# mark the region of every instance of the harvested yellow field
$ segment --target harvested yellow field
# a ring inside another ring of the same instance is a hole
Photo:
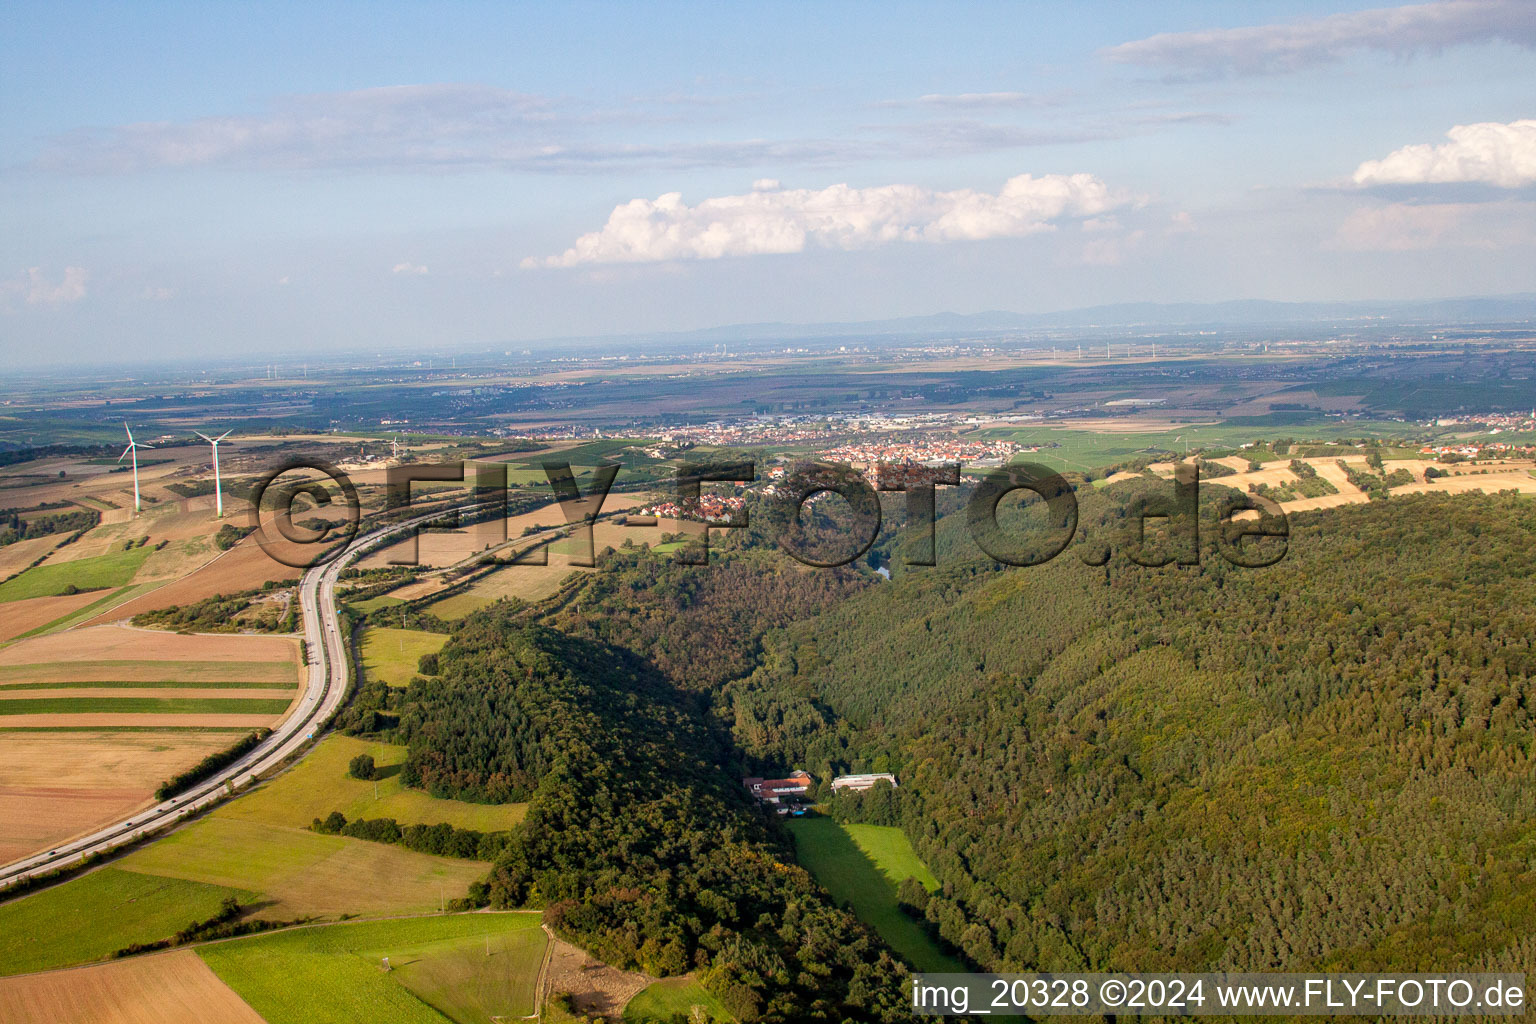
[[[1318,476],[1325,480],[1336,488],[1340,496],[1361,496],[1362,492],[1349,480],[1347,475],[1335,459],[1312,459],[1306,461],[1316,469]],[[1360,459],[1359,463],[1363,466],[1364,460]],[[1346,458],[1346,462],[1352,462]]]
[[[188,661],[268,661],[298,663],[298,641],[288,637],[236,635],[186,635],[103,624],[25,640],[7,648],[5,661],[11,665],[117,660]]]
[[[1502,490],[1513,489],[1526,494],[1536,494],[1536,477],[1532,477],[1528,471],[1512,471],[1457,475],[1439,478],[1423,483],[1408,484],[1393,490],[1392,495],[1420,493],[1465,493],[1477,491],[1491,494]]]
[[[0,834],[0,864],[42,850],[148,805],[159,783],[216,750],[229,746],[238,737],[230,733],[178,731],[158,733],[144,732],[0,732],[0,820],[6,823]]]
[[[18,541],[0,548],[0,579],[19,573],[68,537],[68,534],[59,534]]]
[[[212,1024],[265,1024],[264,1020],[231,989],[191,950],[180,950],[87,967],[0,979],[0,1019],[10,1024]]]
[[[591,572],[591,568],[571,564],[575,543],[570,537],[549,544],[548,565],[524,564],[509,565],[487,574],[464,591],[445,598],[429,607],[432,613],[446,619],[456,619],[502,598],[515,598],[531,604],[555,593],[571,572]],[[593,527],[593,552],[599,561],[605,548],[620,549],[625,543],[659,545],[663,534],[696,531],[697,524],[662,519],[655,527],[622,526],[607,520]],[[532,540],[498,553],[501,558],[510,559],[515,551],[526,551],[535,545]]]
[[[460,531],[447,532],[431,531],[422,533],[418,539],[418,564],[431,567],[445,567],[457,564],[485,551],[487,547],[495,548],[506,542],[517,542],[529,527],[545,530],[565,526],[567,522],[559,504],[551,504],[538,510],[506,519],[504,534],[501,523],[491,522],[473,524]],[[603,505],[603,514],[624,513],[638,508],[657,500],[653,494],[611,494]],[[411,541],[407,540],[373,553],[356,564],[363,569],[390,566],[392,559],[409,558]]]

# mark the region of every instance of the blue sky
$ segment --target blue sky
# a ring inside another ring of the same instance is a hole
[[[643,5],[131,5],[7,4],[0,42],[0,342],[11,365],[89,359],[493,345],[545,337],[686,329],[731,322],[842,320],[1002,308],[1028,312],[1123,301],[1385,299],[1536,291],[1536,5],[1522,0],[1455,0],[1397,5],[1258,1],[1239,3]]]

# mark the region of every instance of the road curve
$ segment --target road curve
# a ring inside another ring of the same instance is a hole
[[[190,812],[201,811],[223,799],[226,782],[253,779],[276,768],[308,741],[341,705],[347,692],[349,663],[335,603],[335,587],[341,571],[374,544],[393,535],[442,517],[442,511],[389,525],[355,539],[342,555],[303,574],[299,589],[308,667],[307,687],[298,706],[256,748],[230,766],[175,797],[46,852],[42,852],[0,867],[0,889],[109,851],[169,825]]]

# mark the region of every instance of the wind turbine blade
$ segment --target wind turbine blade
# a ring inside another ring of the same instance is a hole
[[[211,438],[199,431],[194,430],[194,433],[201,438],[206,441],[213,443],[214,439]]]
[[[135,447],[145,450],[152,450],[154,446],[147,444],[143,445],[136,445]]]
[[[124,421],[125,430],[129,439],[130,445],[133,444],[133,436],[131,430],[126,421]]]
[[[120,463],[135,447],[131,442],[124,450],[117,461]]]
[[[233,433],[233,427],[217,438],[215,441],[221,441],[232,433]]]

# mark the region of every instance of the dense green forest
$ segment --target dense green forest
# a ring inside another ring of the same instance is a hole
[[[940,567],[909,571],[767,639],[761,669],[727,687],[737,742],[760,761],[803,766],[823,778],[842,769],[897,771],[902,788],[871,801],[839,800],[839,814],[901,823],[944,887],[919,908],[937,934],[979,966],[1000,969],[1428,969],[1474,964],[1516,969],[1536,961],[1536,791],[1532,760],[1536,617],[1536,506],[1515,496],[1412,497],[1293,517],[1288,556],[1268,569],[1239,569],[1215,556],[1213,529],[1202,532],[1202,564],[1149,569],[1117,557],[1098,569],[1069,552],[1044,566],[1017,569],[963,557],[967,541],[954,522],[940,521]],[[1135,484],[1113,499],[1081,495],[1086,531],[1111,529],[1106,504],[1134,501]]]
[[[709,725],[702,698],[678,689],[648,661],[621,647],[527,623],[513,605],[501,604],[467,618],[438,656],[439,678],[415,680],[401,696],[399,733],[410,745],[402,780],[440,795],[476,799],[529,799],[527,816],[506,838],[487,885],[472,895],[498,906],[543,905],[547,924],[608,963],[668,976],[692,970],[743,1021],[906,1020],[902,966],[853,914],[834,907],[731,775],[720,732]]]
[[[479,900],[543,905],[559,932],[613,963],[669,974],[694,968],[743,1020],[898,1020],[902,970],[869,932],[828,900],[797,866],[779,826],[753,809],[738,784],[741,774],[810,769],[837,817],[902,826],[942,884],[935,894],[905,885],[902,901],[937,937],[979,969],[1520,969],[1536,961],[1536,799],[1532,782],[1536,505],[1512,495],[1398,498],[1293,517],[1285,558],[1261,570],[1229,564],[1215,506],[1236,492],[1209,487],[1199,511],[1134,530],[1127,514],[1158,506],[1171,485],[1153,479],[1080,492],[1076,543],[1048,564],[1015,569],[981,556],[967,530],[963,489],[940,489],[935,568],[903,564],[913,544],[895,495],[869,558],[896,573],[889,583],[854,569],[807,569],[773,549],[771,514],[747,530],[719,531],[708,567],[687,567],[646,551],[625,549],[536,609],[504,602],[464,620],[437,659],[437,677],[384,693],[366,721],[409,744],[404,780],[446,797],[531,801]],[[830,800],[826,780],[845,771],[896,771],[901,788]],[[1045,524],[1041,502],[1007,502],[999,515],[1010,530]],[[1199,522],[1199,565],[1134,565],[1189,550],[1179,536]]]

